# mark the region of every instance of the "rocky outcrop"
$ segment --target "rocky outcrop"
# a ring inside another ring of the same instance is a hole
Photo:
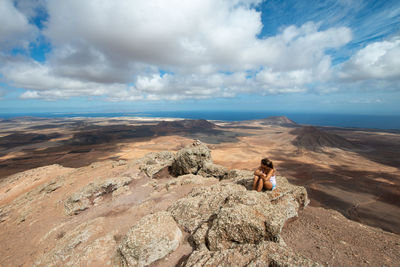
[[[178,151],[172,164],[170,171],[172,175],[177,176],[188,174],[197,174],[202,167],[207,163],[212,163],[210,151],[206,145],[197,140],[196,141],[182,149]]]
[[[284,225],[288,219],[298,216],[298,210],[308,205],[309,201],[305,188],[290,184],[285,177],[277,176],[278,187],[275,191],[260,192],[252,191],[253,172],[242,170],[228,170],[220,168],[216,171],[211,171],[213,164],[211,160],[205,160],[198,169],[197,174],[206,177],[218,177],[222,182],[208,187],[195,188],[185,197],[172,204],[168,209],[176,221],[184,230],[190,234],[189,239],[195,250],[183,265],[190,266],[227,266],[231,265],[240,266],[318,266],[304,257],[289,250],[281,238],[280,234]]]
[[[188,258],[179,262],[186,266],[266,266],[313,266],[313,262],[287,248],[281,237],[281,231],[287,220],[298,216],[298,210],[308,205],[309,202],[305,188],[290,184],[283,176],[276,176],[278,188],[273,191],[257,192],[252,190],[253,171],[237,170],[229,170],[212,162],[210,151],[205,144],[196,141],[177,152],[175,156],[169,152],[152,153],[139,160],[139,169],[155,180],[160,175],[171,178],[168,182],[160,181],[161,189],[173,193],[172,189],[188,184],[202,184],[206,178],[214,184],[210,186],[194,187],[188,195],[176,201],[164,211],[148,215],[139,220],[126,234],[117,247],[113,261],[115,266],[147,266],[165,257],[177,249],[183,238],[182,230],[186,232],[193,251]],[[104,196],[128,184],[132,178],[115,178],[115,180],[107,180],[90,184],[65,201],[65,208],[69,214],[76,214],[101,201]],[[169,170],[168,176],[163,175],[165,170]]]
[[[179,176],[187,174],[195,174],[200,175],[204,177],[213,177],[219,179],[224,179],[228,178],[229,173],[228,169],[222,166],[212,163],[211,153],[208,147],[204,144],[198,140],[196,140],[190,145],[189,145],[177,152],[170,168],[170,173],[174,176]]]
[[[132,181],[133,177],[117,177],[104,180],[97,181],[90,183],[64,201],[64,205],[66,213],[70,215],[76,215],[94,205],[102,200],[106,196],[112,193],[122,187],[126,186]]]
[[[186,261],[184,266],[254,266],[286,266],[290,267],[305,266],[323,266],[312,261],[301,255],[290,250],[289,248],[270,241],[264,241],[258,244],[250,244],[240,245],[233,249],[227,249],[218,251],[200,250],[194,251]]]
[[[165,187],[168,191],[175,187],[177,187],[190,184],[200,184],[204,183],[204,176],[191,174],[186,174],[188,175],[183,175],[169,181],[165,184]],[[218,182],[216,179],[215,182]],[[212,179],[214,178],[210,178],[208,179]]]
[[[147,154],[144,158],[140,159],[140,170],[144,172],[148,177],[153,178],[157,178],[161,172],[163,172],[164,169],[166,173],[168,173],[168,169],[171,165],[174,160],[174,154],[170,152],[166,151],[162,151],[164,152],[152,152]]]
[[[281,192],[273,192],[277,194],[261,193],[254,191],[249,191],[244,187],[240,185],[229,183],[220,183],[210,187],[196,188],[185,198],[179,200],[170,206],[168,210],[183,229],[192,234],[192,240],[197,247],[201,247],[203,242],[209,250],[215,251],[224,249],[233,248],[238,244],[256,244],[264,240],[280,242],[280,233],[285,222],[289,219],[297,216],[297,211],[308,204],[308,200],[306,192],[295,186],[283,188]],[[204,235],[197,232],[198,231],[204,233]]]
[[[228,169],[222,166],[209,162],[205,162],[203,165],[203,167],[199,170],[197,174],[206,177],[212,177],[216,178],[220,180],[225,179],[228,177],[229,171]]]
[[[127,233],[118,247],[115,259],[115,266],[146,266],[159,259],[163,258],[178,247],[183,234],[170,214],[166,212],[159,212],[144,217],[134,226]]]

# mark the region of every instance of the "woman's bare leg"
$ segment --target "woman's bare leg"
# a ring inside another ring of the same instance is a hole
[[[264,181],[263,185],[264,183],[264,188],[267,190],[272,190],[273,186],[273,184],[269,181]]]
[[[255,175],[254,176],[254,180],[252,189],[255,190],[257,189],[258,181],[260,180],[259,176]]]
[[[262,190],[264,183],[264,179],[260,178],[258,182],[257,191],[258,192],[260,192]]]

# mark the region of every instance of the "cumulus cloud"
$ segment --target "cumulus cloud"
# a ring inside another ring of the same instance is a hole
[[[113,101],[146,99],[151,100],[220,97],[232,97],[239,93],[287,93],[307,91],[309,84],[330,80],[332,74],[331,59],[326,50],[340,48],[352,39],[351,29],[344,27],[334,27],[322,30],[318,23],[309,22],[299,27],[290,25],[274,36],[261,39],[257,37],[262,29],[261,14],[254,8],[262,0],[204,0],[182,1],[147,0],[127,1],[123,0],[105,1],[54,0],[46,2],[49,19],[42,33],[52,43],[52,50],[43,64],[30,60],[9,60],[0,67],[0,72],[10,84],[29,90],[20,97],[53,99],[82,95],[102,95]],[[31,13],[29,5],[25,3],[25,14]]]
[[[30,41],[33,40],[37,33],[37,29],[33,25],[29,24],[27,17],[16,8],[11,0],[2,0],[0,3],[0,49],[25,48],[28,46]]]
[[[397,37],[390,40],[372,43],[361,49],[346,62],[343,65],[339,77],[347,81],[360,81],[374,79],[400,80],[400,37]]]

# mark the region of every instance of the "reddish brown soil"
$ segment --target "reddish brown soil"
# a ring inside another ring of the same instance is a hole
[[[282,236],[288,246],[294,250],[309,258],[328,266],[399,266],[400,258],[400,236],[348,220],[339,213],[335,211],[322,208],[312,207],[308,207],[299,213],[299,217],[284,227],[282,232]]]

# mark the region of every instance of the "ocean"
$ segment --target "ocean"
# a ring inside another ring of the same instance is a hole
[[[148,112],[131,112],[109,113],[0,113],[0,118],[7,119],[18,117],[33,116],[31,117],[52,118],[83,117],[169,117],[176,118],[199,119],[213,120],[230,121],[238,121],[259,119],[266,118],[270,116],[285,116],[299,124],[319,126],[347,127],[354,128],[362,128],[396,130],[400,130],[400,115],[368,115],[334,114],[297,113],[277,113],[257,111],[156,111],[152,112]]]

